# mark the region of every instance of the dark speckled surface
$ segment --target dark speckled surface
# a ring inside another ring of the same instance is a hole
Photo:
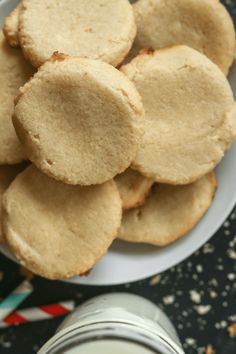
[[[236,322],[236,211],[235,209],[222,227],[213,238],[191,257],[179,265],[161,274],[139,282],[111,287],[94,287],[73,285],[60,282],[52,282],[36,277],[33,282],[35,289],[34,293],[25,302],[22,307],[35,306],[74,298],[77,304],[96,295],[109,292],[124,291],[142,295],[151,300],[163,309],[173,322],[176,327],[187,354],[204,353],[207,345],[211,344],[217,354],[236,354],[236,337],[231,339],[227,329],[229,325]],[[52,335],[62,320],[58,318],[41,322],[22,325],[17,327],[0,330],[0,354],[31,354],[36,353],[38,348]],[[20,282],[21,278],[18,271],[18,266],[0,255],[0,293],[2,297],[6,294]]]
[[[176,327],[187,354],[196,354],[206,353],[207,346],[211,345],[214,350],[215,354],[236,354],[236,339],[229,336],[228,329],[229,325],[236,322],[236,211],[234,210],[223,226],[209,242],[191,257],[179,265],[161,274],[139,282],[111,287],[94,287],[73,285],[60,282],[51,282],[38,277],[33,280],[35,290],[31,296],[23,303],[22,308],[31,306],[35,306],[74,298],[77,304],[96,295],[108,292],[121,291],[126,291],[144,296],[163,308]],[[34,354],[43,343],[52,336],[62,319],[54,319],[0,330],[0,354]],[[0,297],[3,297],[21,281],[18,266],[0,254]],[[225,3],[236,22],[236,0],[226,0]]]

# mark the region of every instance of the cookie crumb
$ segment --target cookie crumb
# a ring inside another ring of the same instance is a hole
[[[215,352],[211,344],[208,344],[206,348],[205,354],[214,354]]]
[[[211,290],[210,293],[210,297],[213,299],[217,297],[219,295],[213,290]]]
[[[202,273],[203,269],[203,266],[199,264],[197,266],[196,264],[196,269],[198,273]]]
[[[160,281],[161,280],[161,276],[160,275],[156,275],[154,276],[150,279],[149,284],[151,286],[157,285]]]
[[[175,299],[176,298],[172,295],[167,296],[163,297],[163,303],[166,305],[173,304]]]
[[[215,249],[216,248],[212,245],[208,243],[206,243],[203,247],[203,252],[204,254],[213,253]]]
[[[199,304],[201,301],[201,297],[200,293],[199,293],[195,290],[190,290],[190,298],[192,302],[197,303]]]
[[[233,280],[236,278],[236,275],[233,273],[229,273],[227,276],[228,279],[232,281]]]
[[[230,337],[232,338],[236,337],[236,323],[233,323],[229,325],[227,329]]]
[[[228,249],[227,252],[228,257],[232,259],[235,259],[236,261],[236,252],[232,249]]]
[[[196,344],[196,340],[193,338],[186,338],[186,341],[187,345],[192,346],[194,346]]]
[[[218,329],[223,329],[227,327],[227,322],[223,320],[222,321],[215,323],[215,328]]]
[[[195,306],[194,308],[199,315],[204,315],[208,313],[211,309],[211,306],[209,305],[198,305],[200,306]]]

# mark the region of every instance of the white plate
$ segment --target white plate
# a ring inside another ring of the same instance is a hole
[[[214,234],[224,221],[233,207],[236,201],[236,142],[217,168],[218,189],[215,198],[211,207],[198,225],[185,237],[179,240],[170,246],[160,249],[151,246],[130,244],[119,241],[115,241],[106,256],[95,266],[90,275],[86,277],[77,277],[68,281],[79,284],[96,285],[111,285],[135,281],[145,278],[164,271],[182,261],[188,257],[203,245]],[[16,0],[0,1],[0,23],[5,15],[13,8],[18,1]],[[230,72],[230,81],[236,97],[236,63]],[[0,251],[10,258],[15,260],[14,256],[10,253],[6,246],[0,245]]]

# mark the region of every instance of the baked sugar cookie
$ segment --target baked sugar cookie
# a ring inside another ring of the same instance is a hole
[[[0,89],[0,164],[14,164],[19,162],[26,158],[24,151],[16,135],[12,122],[12,116],[14,109],[14,98],[18,92],[19,87],[24,84],[33,73],[32,67],[25,60],[19,50],[11,48],[6,41],[1,31],[0,33],[0,76],[1,80]]]
[[[18,33],[19,20],[19,16],[22,6],[22,5],[20,2],[17,7],[5,18],[4,24],[3,31],[8,43],[13,47],[17,47],[21,44],[19,44]]]
[[[41,65],[56,51],[64,52],[69,55],[102,60],[116,66],[121,63],[131,47],[136,33],[136,27],[132,7],[127,0],[63,0],[59,1],[51,0],[23,0],[23,8],[20,13],[19,24],[19,38],[21,46],[25,56],[30,60],[33,65],[37,67]]]
[[[143,48],[149,48],[158,49],[173,45],[178,45],[183,44],[191,47],[203,53],[207,56],[227,74],[234,59],[235,45],[235,32],[233,22],[229,14],[223,5],[217,0],[140,0],[133,5],[137,27],[137,34],[134,46],[133,52],[138,51]]]
[[[232,109],[230,113],[230,119],[232,123],[232,131],[234,139],[236,138],[236,103],[235,101]]]
[[[137,207],[143,204],[154,182],[152,179],[142,176],[139,172],[135,171],[129,168],[124,172],[116,176],[115,179],[122,201],[122,205],[123,209],[128,209]]]
[[[111,181],[101,185],[88,187],[76,186],[70,186],[54,180],[42,173],[32,165],[19,175],[15,179],[3,196],[3,226],[4,234],[8,243],[22,265],[35,273],[50,279],[68,278],[77,275],[82,275],[90,270],[98,259],[105,254],[117,233],[121,220],[121,200],[115,183]]]
[[[17,165],[4,165],[0,166],[0,224],[2,224],[2,216],[1,218],[2,212],[2,200],[3,194],[6,190],[12,181],[13,181],[17,174],[23,170],[25,166],[25,164],[19,164]],[[2,234],[1,225],[0,227],[0,242],[4,241],[4,238]]]
[[[119,238],[131,242],[138,242],[147,243],[159,246],[165,246],[177,240],[191,230],[199,221],[210,206],[216,189],[216,180],[213,172],[191,184],[182,186],[174,186],[162,184],[156,185],[154,189],[143,206],[139,208],[126,211],[123,215],[122,224],[118,234]]]
[[[143,113],[141,99],[134,86],[125,75],[109,64],[96,60],[68,57],[61,55],[55,55],[52,60],[44,64],[30,82],[24,86],[18,99],[13,120],[17,133],[31,161],[35,163],[37,167],[50,176],[69,184],[76,184],[87,185],[103,183],[128,168],[136,154],[140,143],[142,133]]]
[[[235,119],[231,113],[234,103],[232,91],[227,80],[220,69],[205,56],[193,49],[185,46],[176,46],[157,51],[140,54],[127,65],[122,67],[122,71],[133,81],[142,97],[145,113],[144,127],[145,131],[141,146],[133,163],[133,168],[138,170],[144,175],[162,183],[175,184],[188,184],[198,179],[212,170],[222,158],[234,139]]]

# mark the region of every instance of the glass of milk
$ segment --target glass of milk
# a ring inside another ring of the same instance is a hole
[[[184,354],[176,332],[172,324],[163,312],[151,302],[139,296],[123,293],[114,293],[96,297],[79,306],[75,311],[64,320],[58,331],[40,350],[37,354]]]

